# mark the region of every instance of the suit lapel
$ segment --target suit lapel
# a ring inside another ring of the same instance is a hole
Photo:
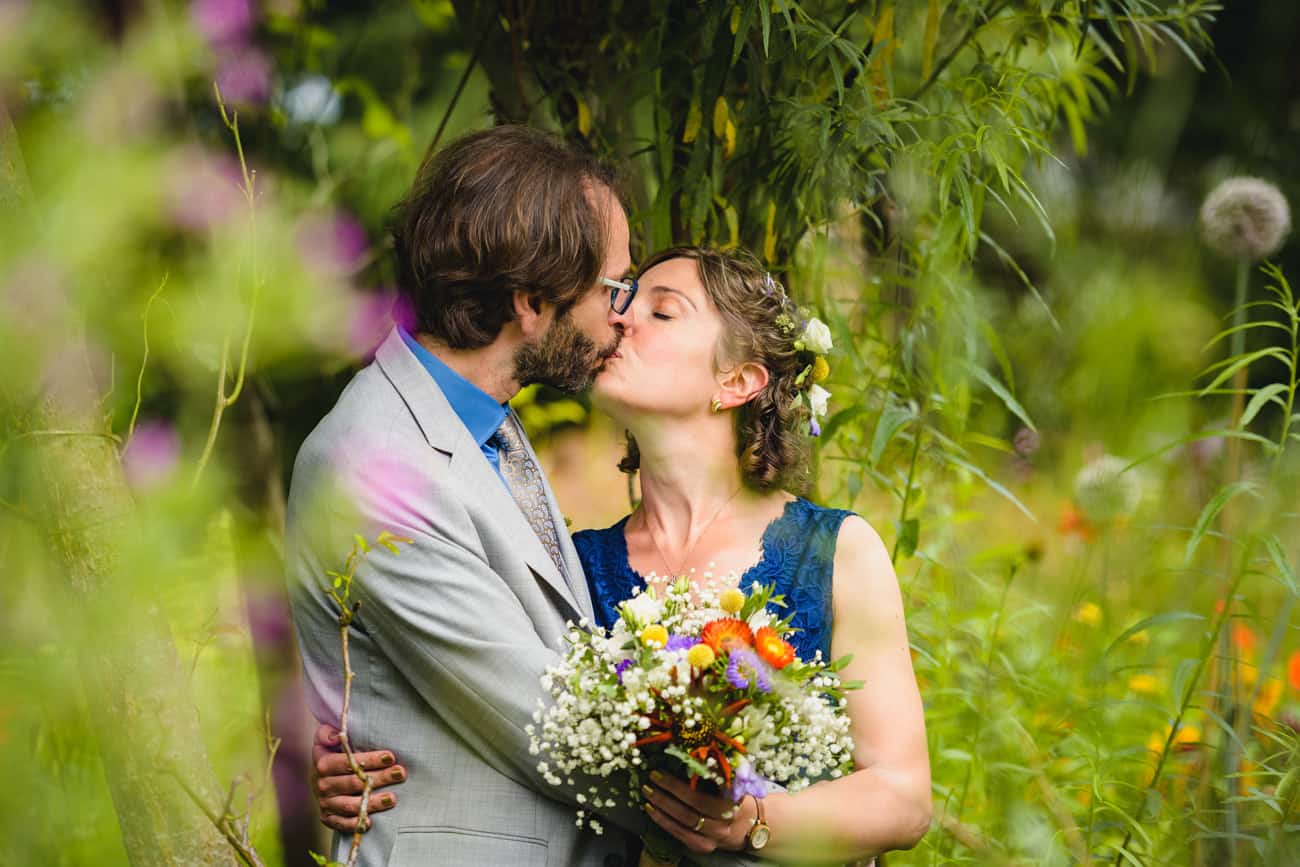
[[[566,578],[571,595],[583,616],[593,620],[594,613],[584,572],[566,525],[565,520],[545,473],[542,473],[542,483],[548,506],[557,531],[557,537],[566,572]],[[531,443],[526,435],[522,438],[525,450],[534,463],[540,468],[541,464],[532,448]],[[519,429],[523,430],[522,421]]]
[[[559,571],[507,488],[460,420],[434,380],[410,351],[395,328],[376,351],[376,361],[402,397],[430,446],[449,455],[451,471],[465,481],[465,487],[494,517],[507,537],[518,541],[519,551],[533,572],[569,607],[574,618],[592,615],[583,580],[582,594],[576,595]],[[572,544],[566,533],[560,533],[562,550]],[[546,492],[554,512],[554,500],[548,484]]]

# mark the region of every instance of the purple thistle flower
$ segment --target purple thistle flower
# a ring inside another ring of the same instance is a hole
[[[190,15],[196,30],[213,46],[227,46],[246,42],[254,26],[254,13],[249,0],[195,0],[191,4]]]
[[[763,775],[755,771],[750,761],[746,759],[736,766],[731,791],[732,800],[738,803],[747,795],[751,795],[757,798],[763,798],[768,794],[769,782]]]
[[[741,648],[730,652],[725,675],[728,682],[738,689],[746,689],[753,685],[761,692],[766,693],[772,691],[772,684],[765,665],[753,651]]]
[[[687,636],[674,634],[670,635],[664,649],[666,652],[687,651],[697,643],[697,639]]]
[[[633,660],[629,658],[621,661],[616,665],[615,670],[617,676],[620,684],[622,684],[624,672],[633,665]]]

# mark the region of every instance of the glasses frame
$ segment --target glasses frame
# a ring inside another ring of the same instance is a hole
[[[638,282],[635,278],[628,282],[620,281],[602,277],[600,281],[602,285],[610,288],[610,306],[614,313],[621,315],[627,312],[638,291]],[[622,305],[618,304],[621,293],[626,293]]]

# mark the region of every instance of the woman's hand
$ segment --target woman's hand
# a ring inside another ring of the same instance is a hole
[[[688,783],[660,771],[655,771],[651,773],[651,783],[641,787],[646,802],[646,811],[652,820],[694,853],[704,854],[717,850],[739,851],[745,848],[749,831],[754,823],[757,807],[752,798],[746,798],[738,805],[729,799],[699,790],[692,791]]]
[[[315,787],[322,824],[336,831],[351,833],[357,829],[363,783],[353,772],[339,744],[338,730],[328,725],[321,725],[316,732],[312,750],[312,763],[315,776]],[[369,799],[368,816],[390,809],[396,804],[396,795],[388,792],[379,793],[374,790],[403,782],[406,777],[406,772],[389,749],[367,752],[353,752],[357,761],[373,780],[372,793]]]

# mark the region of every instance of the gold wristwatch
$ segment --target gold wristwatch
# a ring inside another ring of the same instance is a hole
[[[754,797],[756,809],[756,815],[746,836],[747,847],[755,851],[761,850],[768,844],[771,834],[771,828],[765,823],[763,804],[761,799]]]

